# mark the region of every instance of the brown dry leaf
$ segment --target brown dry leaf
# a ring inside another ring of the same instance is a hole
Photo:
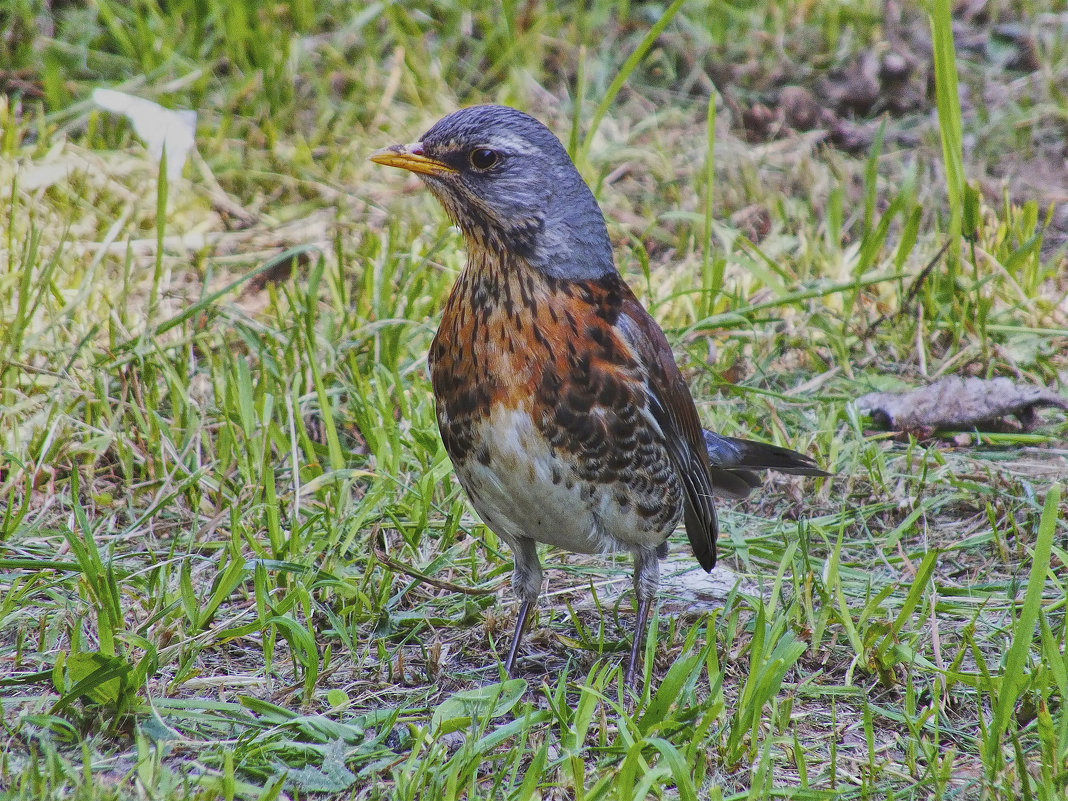
[[[731,224],[735,227],[751,242],[759,244],[770,232],[772,223],[770,213],[762,204],[751,204],[733,213],[730,218]]]
[[[1009,423],[1003,419],[1011,415],[1017,418],[1023,431],[1030,430],[1036,423],[1036,408],[1055,407],[1068,411],[1068,400],[1045,388],[1017,384],[1007,378],[984,379],[949,376],[928,386],[901,393],[875,392],[862,395],[856,402],[858,409],[868,413],[877,425],[902,430],[953,430],[966,429],[1003,430]]]

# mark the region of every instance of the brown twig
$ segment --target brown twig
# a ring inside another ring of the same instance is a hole
[[[922,285],[938,262],[947,251],[950,243],[947,241],[917,276],[910,287],[901,308],[893,313],[882,315],[870,325],[862,335],[862,339],[866,339],[873,335],[877,327],[886,321],[906,313],[919,291]]]

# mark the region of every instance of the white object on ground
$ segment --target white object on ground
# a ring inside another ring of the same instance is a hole
[[[92,100],[103,109],[124,115],[130,120],[136,133],[145,143],[149,152],[158,162],[166,148],[167,158],[167,177],[169,182],[179,178],[189,153],[193,149],[197,112],[190,110],[171,110],[149,100],[115,90],[98,88],[92,92]]]

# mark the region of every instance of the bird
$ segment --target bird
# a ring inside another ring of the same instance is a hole
[[[512,677],[526,624],[543,586],[537,543],[585,554],[625,550],[633,556],[636,623],[623,682],[631,687],[659,581],[659,562],[668,555],[667,537],[683,522],[695,557],[706,572],[715,565],[718,525],[714,497],[743,498],[761,482],[757,471],[768,469],[809,476],[828,476],[810,457],[789,449],[717,434],[702,428],[697,409],[665,335],[617,270],[603,213],[558,137],[534,117],[505,105],[475,105],[457,110],[440,119],[414,144],[388,146],[369,155],[372,162],[416,173],[462,234],[467,260],[449,295],[427,356],[438,428],[458,480],[482,521],[510,547],[515,562],[511,583],[520,605],[504,669]]]

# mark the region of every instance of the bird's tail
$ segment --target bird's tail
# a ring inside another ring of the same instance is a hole
[[[725,437],[704,429],[703,434],[714,477],[718,474],[725,480],[714,481],[719,489],[724,490],[725,494],[737,497],[745,497],[750,489],[760,485],[761,479],[755,471],[770,470],[791,474],[813,476],[827,476],[831,474],[819,468],[811,458],[798,452],[778,446],[732,437]],[[731,474],[731,478],[722,475],[721,471]]]

